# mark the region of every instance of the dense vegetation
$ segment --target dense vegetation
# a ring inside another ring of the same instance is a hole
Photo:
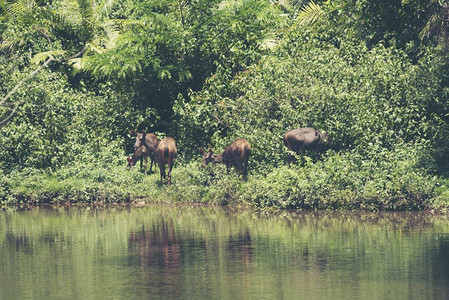
[[[60,0],[43,2],[0,1],[0,124],[0,202],[7,204],[49,202],[134,201],[138,199],[226,204],[240,203],[266,207],[321,209],[333,208],[381,210],[416,210],[447,207],[449,202],[448,116],[449,112],[449,4],[445,1],[404,0],[388,1],[349,0],[337,1],[230,1],[209,0],[187,1],[80,1]],[[158,173],[146,177],[136,170],[126,172],[126,155],[132,152],[133,139],[128,135],[131,129],[156,133],[159,137],[172,136],[177,141],[179,154],[173,173],[174,186],[160,185]],[[317,162],[309,154],[305,164],[286,168],[287,149],[282,145],[282,136],[288,129],[311,126],[327,132],[334,138],[333,147]],[[242,182],[236,175],[226,176],[224,166],[209,166],[201,170],[197,146],[220,151],[236,137],[245,137],[252,146],[249,180]]]

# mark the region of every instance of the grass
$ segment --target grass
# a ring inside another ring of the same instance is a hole
[[[144,202],[196,203],[218,205],[248,205],[263,208],[271,207],[285,209],[330,209],[382,211],[432,210],[447,211],[449,204],[449,182],[428,176],[408,167],[404,162],[383,164],[362,162],[357,163],[343,156],[336,155],[327,157],[318,163],[307,162],[305,166],[288,166],[273,167],[266,175],[250,172],[248,180],[244,181],[233,172],[227,176],[224,165],[209,165],[201,170],[199,161],[182,162],[178,159],[172,173],[172,186],[161,183],[158,169],[146,176],[140,171],[138,165],[132,170],[128,170],[125,164],[79,163],[53,171],[45,170],[26,169],[6,175],[0,181],[0,201],[4,205],[50,204],[73,203],[103,203]]]

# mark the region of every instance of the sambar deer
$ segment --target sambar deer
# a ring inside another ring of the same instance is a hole
[[[200,154],[202,155],[202,168],[211,162],[216,163],[222,163],[226,165],[228,175],[231,165],[235,166],[237,171],[241,175],[243,175],[243,179],[246,179],[249,157],[251,150],[249,142],[243,138],[239,138],[234,141],[228,146],[225,149],[221,154],[214,154],[211,148],[207,152],[200,148],[198,149]]]
[[[171,172],[173,167],[174,161],[177,155],[177,151],[176,144],[173,138],[169,137],[166,137],[159,142],[155,152],[156,157],[159,167],[161,179],[161,184],[166,177],[165,165],[168,164],[168,175],[167,173],[168,181],[168,185],[171,185]]]
[[[130,135],[136,138],[134,146],[134,150],[136,150],[142,145],[146,147],[149,151],[148,155],[145,158],[144,156],[145,160],[149,156],[151,160],[150,168],[150,172],[151,174],[152,170],[153,163],[155,159],[155,152],[159,141],[155,134],[150,133],[146,133],[144,130],[141,134],[133,130],[130,130]],[[140,169],[142,169],[142,159],[143,157],[141,157],[140,162]]]
[[[301,160],[301,165],[303,160],[304,150],[315,150],[316,160],[320,159],[320,154],[325,148],[329,146],[332,141],[332,139],[327,133],[323,133],[314,128],[310,127],[303,128],[295,129],[286,132],[283,138],[284,145],[291,151],[295,153],[300,156]],[[289,168],[291,161],[296,161],[295,156],[291,153],[289,153],[287,160]]]
[[[147,174],[147,165],[148,157],[150,154],[150,152],[145,146],[141,145],[135,150],[132,156],[127,158],[128,163],[128,167],[132,170],[138,160],[140,159],[142,165],[142,160],[144,160],[144,171],[146,176]]]

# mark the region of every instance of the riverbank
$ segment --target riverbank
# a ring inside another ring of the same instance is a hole
[[[408,211],[417,211],[430,210],[446,212],[449,206],[449,194],[444,180],[424,175],[402,168],[390,168],[388,173],[382,170],[375,173],[368,168],[346,165],[344,159],[340,157],[341,166],[335,169],[337,156],[328,157],[317,163],[307,162],[304,167],[294,166],[288,168],[284,166],[274,168],[265,174],[250,172],[248,180],[244,181],[232,172],[227,176],[224,165],[210,165],[203,169],[199,167],[200,163],[195,161],[185,163],[178,161],[173,170],[173,185],[161,184],[159,172],[153,168],[153,172],[146,176],[139,170],[139,166],[130,171],[123,165],[76,164],[55,171],[28,169],[4,175],[0,182],[0,198],[2,206],[13,206],[43,204],[133,203],[142,205],[146,203],[174,203],[220,205],[234,206],[239,205],[263,208],[322,210]]]

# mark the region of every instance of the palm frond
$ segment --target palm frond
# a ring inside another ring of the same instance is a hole
[[[60,3],[60,7],[56,10],[48,9],[45,13],[46,18],[51,21],[53,25],[62,28],[73,28],[81,26],[81,16],[79,12],[79,7],[77,3],[72,1],[64,1]]]
[[[284,0],[289,3],[290,3],[290,4],[295,10],[300,11],[304,5],[305,2],[307,2],[307,0]]]
[[[316,4],[312,1],[311,1],[301,9],[298,15],[295,23],[303,26],[306,25],[310,25],[314,23],[318,20],[325,14],[325,11],[320,6]]]
[[[103,48],[97,44],[93,39],[90,43],[86,44],[87,48],[88,46],[88,51],[86,52],[92,52],[100,54],[104,52]]]
[[[16,1],[18,2],[7,4],[9,3],[4,3],[4,7],[9,18],[12,18],[14,21],[22,23],[28,23],[30,19],[31,20],[35,19],[35,16],[33,12],[33,9],[37,7],[36,3],[33,1]]]
[[[275,33],[271,32],[269,32],[264,36],[260,43],[262,49],[267,50],[272,50],[276,48],[280,43],[280,39],[279,38]]]
[[[47,60],[48,59],[55,59],[63,57],[67,52],[64,50],[55,50],[51,51],[41,52],[34,55],[30,62],[34,64],[39,64]]]
[[[242,3],[238,0],[223,0],[225,1],[221,1],[218,5],[218,9],[221,10],[227,9],[233,7],[234,7],[241,4]]]
[[[115,19],[114,22],[122,29],[129,29],[134,27],[145,28],[146,26],[146,21],[142,20],[124,19]]]
[[[68,61],[68,64],[72,67],[72,71],[74,75],[81,73],[85,66],[85,57],[77,57],[79,58],[75,58]]]
[[[102,23],[103,34],[99,39],[98,43],[105,47],[106,49],[110,49],[115,47],[117,43],[117,41],[121,34],[121,29],[118,23],[113,20],[107,20]]]
[[[112,10],[113,6],[115,2],[114,0],[104,0],[102,1],[96,5],[94,12],[94,15],[99,16],[100,18],[104,17],[109,16]]]

